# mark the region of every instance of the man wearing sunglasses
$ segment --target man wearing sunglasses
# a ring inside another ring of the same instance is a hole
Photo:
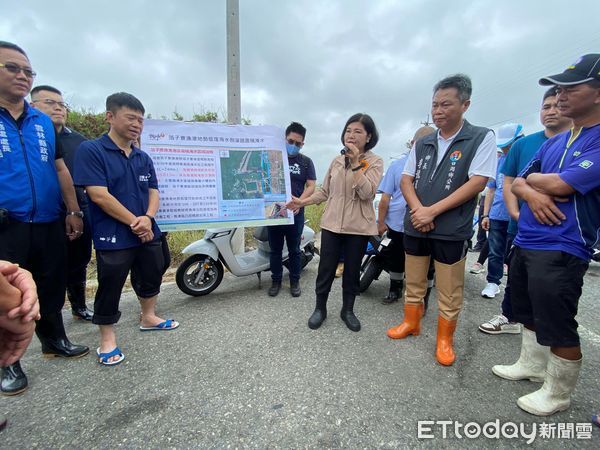
[[[269,296],[276,297],[281,288],[283,273],[282,256],[284,237],[288,247],[289,263],[290,293],[294,297],[299,297],[301,293],[299,282],[300,278],[301,264],[300,239],[304,224],[304,209],[302,208],[294,212],[294,224],[268,227],[269,244],[271,252],[270,257],[270,266],[272,274],[272,285],[268,292]],[[286,128],[286,147],[289,165],[292,195],[301,199],[308,197],[314,192],[316,181],[315,166],[310,158],[299,153],[303,147],[306,133],[306,128],[299,123],[293,122]]]
[[[83,229],[80,238],[67,242],[67,296],[71,304],[73,318],[92,321],[93,312],[86,305],[86,277],[87,266],[91,258],[92,248],[92,239],[90,231],[88,201],[84,189],[79,187],[75,187],[78,205],[83,214]],[[31,105],[49,116],[55,128],[62,151],[64,161],[70,173],[73,174],[73,165],[76,151],[79,146],[87,138],[66,126],[68,106],[64,101],[62,94],[57,88],[45,85],[35,86],[31,91]]]
[[[72,358],[83,356],[89,352],[88,347],[72,344],[66,336],[61,313],[65,296],[65,262],[66,256],[65,231],[70,240],[81,236],[83,225],[71,177],[62,157],[61,150],[53,124],[49,117],[31,107],[25,99],[31,88],[35,74],[26,54],[20,47],[8,42],[0,41],[0,259],[13,261],[31,272],[38,289],[41,319],[36,323],[36,333],[42,344],[42,351],[46,356]],[[1,394],[14,395],[26,390],[27,379],[18,361],[1,369],[0,388]],[[63,201],[67,208],[65,223],[61,219]]]

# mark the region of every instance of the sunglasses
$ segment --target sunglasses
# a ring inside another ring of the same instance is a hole
[[[26,77],[32,79],[37,75],[33,70],[27,67],[22,67],[16,64],[10,62],[5,64],[0,63],[0,67],[4,68],[9,72],[15,75],[21,73],[19,72],[23,72]]]
[[[287,142],[288,144],[292,145],[296,145],[297,147],[301,147],[305,144],[303,142],[297,141],[293,139],[289,138],[288,137]]]

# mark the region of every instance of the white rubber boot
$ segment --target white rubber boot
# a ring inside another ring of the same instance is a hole
[[[544,382],[548,360],[550,352],[550,348],[537,343],[535,332],[523,327],[521,352],[518,361],[512,365],[499,365],[493,366],[492,370],[495,375],[510,380],[521,380],[528,379],[534,382]]]
[[[539,416],[548,416],[560,411],[568,409],[570,405],[570,398],[578,379],[582,363],[582,359],[574,361],[561,358],[551,353],[548,363],[546,379],[541,389],[522,397],[518,399],[517,404],[520,408],[532,414]]]

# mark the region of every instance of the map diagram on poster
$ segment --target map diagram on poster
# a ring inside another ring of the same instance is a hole
[[[160,206],[156,219],[163,231],[169,231],[227,227],[272,225],[293,223],[293,214],[284,207],[291,197],[289,170],[283,130],[273,126],[254,126],[155,120],[145,120],[141,142],[142,148],[153,160],[160,190]]]

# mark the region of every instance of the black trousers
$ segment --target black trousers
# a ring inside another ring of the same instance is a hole
[[[138,298],[150,298],[159,294],[165,267],[163,240],[156,240],[137,247],[119,250],[103,251],[96,250],[98,273],[98,289],[96,293],[92,323],[100,325],[108,325],[117,323],[120,318],[119,304],[123,287],[130,270],[132,287]]]
[[[388,227],[387,235],[391,238],[391,242],[382,252],[385,263],[385,268],[390,272],[401,273],[405,272],[405,259],[406,254],[404,244],[404,233],[395,231]],[[435,273],[434,259],[432,258],[430,262],[427,278],[432,284]]]
[[[483,229],[481,224],[484,211],[485,196],[481,195],[479,199],[478,204],[479,208],[478,209],[478,225],[476,239],[476,245],[480,246],[480,247],[484,245],[487,240],[487,232]]]
[[[405,262],[404,237],[404,233],[396,231],[388,227],[387,235],[391,240],[388,246],[382,250],[382,255],[388,272],[398,273],[399,274],[405,272]]]
[[[537,342],[541,345],[555,347],[576,347],[580,346],[576,317],[585,275],[589,265],[587,261],[562,251],[546,250],[532,250],[514,246],[511,256],[509,274],[510,298],[514,320],[535,329]]]
[[[325,295],[329,294],[335,276],[335,272],[341,255],[344,254],[344,271],[342,281],[342,286],[344,294],[353,295],[355,296],[359,294],[360,272],[361,261],[365,253],[368,240],[368,236],[362,235],[347,234],[335,233],[322,228],[321,237],[321,245],[319,265],[315,291],[317,295]]]
[[[31,272],[37,287],[41,316],[60,312],[65,303],[66,275],[66,238],[62,221],[58,220],[50,223],[27,223],[14,221],[0,227],[0,258],[17,264]]]
[[[431,256],[433,260],[437,261],[444,264],[451,265],[456,263],[465,257],[467,248],[466,241],[451,241],[429,238],[423,238],[410,236],[405,234],[404,239],[404,245],[406,254],[413,256]]]
[[[83,226],[83,233],[79,238],[72,241],[67,240],[67,286],[82,284],[86,282],[86,277],[87,267],[90,261],[92,253],[92,234],[89,219],[87,216],[87,211],[84,211]]]

